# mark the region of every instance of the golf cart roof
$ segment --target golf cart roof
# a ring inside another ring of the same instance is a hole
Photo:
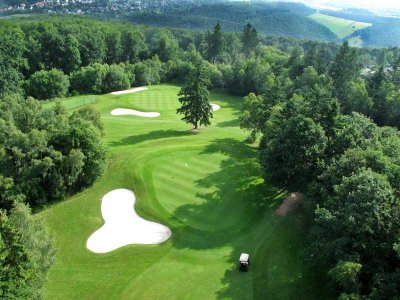
[[[248,262],[249,258],[249,254],[243,253],[240,255],[239,261],[242,262]]]

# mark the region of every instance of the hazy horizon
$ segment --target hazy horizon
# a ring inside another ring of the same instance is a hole
[[[303,3],[313,8],[338,10],[339,9],[354,8],[367,9],[376,12],[389,12],[394,13],[400,15],[400,1],[386,0],[382,0],[378,1],[374,0],[266,0],[264,1],[277,2],[298,2]],[[258,0],[247,0],[250,1],[260,1]]]
[[[396,13],[400,13],[400,1],[386,0],[382,0],[378,1],[374,0],[293,0],[291,1],[305,3],[311,6],[323,8],[325,7],[334,9],[335,8],[357,8],[368,9],[376,11],[391,11]]]

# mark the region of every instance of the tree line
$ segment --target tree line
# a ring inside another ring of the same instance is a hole
[[[204,59],[208,62],[211,84],[214,88],[227,88],[230,92],[241,95],[247,95],[250,91],[260,92],[259,82],[269,69],[287,68],[290,64],[301,64],[301,57],[313,51],[321,72],[331,62],[339,49],[336,44],[323,44],[286,38],[265,37],[259,34],[254,26],[248,24],[241,33],[225,33],[219,24],[210,32],[198,33],[181,30],[168,30],[164,28],[152,28],[117,22],[102,22],[84,18],[62,16],[53,18],[43,17],[1,21],[0,50],[0,65],[3,70],[0,74],[0,96],[12,92],[22,92],[27,96],[32,96],[38,99],[58,97],[83,93],[103,93],[134,86],[171,82],[182,83],[198,59]],[[358,65],[362,67],[382,65],[386,67],[393,64],[398,57],[398,49],[358,49]],[[291,77],[298,75],[293,67]]]

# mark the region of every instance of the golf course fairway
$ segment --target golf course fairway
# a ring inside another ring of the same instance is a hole
[[[64,100],[65,106],[76,109],[80,103],[88,103],[101,112],[105,128],[105,140],[110,152],[108,168],[102,177],[90,188],[39,213],[55,237],[58,253],[44,289],[44,299],[289,299],[329,299],[323,277],[308,270],[303,258],[306,241],[306,220],[301,209],[279,218],[274,212],[286,194],[263,182],[258,162],[257,149],[242,142],[247,134],[239,128],[238,119],[242,99],[221,93],[211,93],[210,101],[221,106],[221,110],[215,111],[211,126],[194,131],[177,116],[179,86],[160,85],[132,94],[93,96],[82,96]],[[170,239],[159,245],[129,245],[105,254],[94,254],[85,247],[90,235],[104,224],[100,209],[102,196],[116,189],[128,189],[136,194],[136,211],[140,217],[168,226],[172,232]],[[151,119],[134,116],[114,116],[109,113],[116,108],[132,109],[145,112],[161,112],[161,117]],[[250,254],[252,264],[248,273],[238,272],[238,259],[242,252]]]

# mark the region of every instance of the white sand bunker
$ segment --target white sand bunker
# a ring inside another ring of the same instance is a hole
[[[111,111],[111,115],[117,116],[121,116],[130,115],[144,117],[150,118],[159,117],[160,115],[160,113],[156,112],[143,112],[131,109],[127,109],[119,108]]]
[[[138,92],[148,90],[148,88],[146,87],[136,87],[138,88],[134,88],[122,91],[117,91],[110,93],[113,95],[118,95],[129,94]]]
[[[219,110],[220,109],[221,109],[220,105],[211,103],[209,104],[212,106],[212,110],[215,111]]]
[[[106,253],[127,245],[134,244],[159,244],[169,239],[172,233],[168,227],[151,221],[146,220],[137,215],[134,208],[136,199],[135,195],[132,191],[125,189],[118,189],[108,193],[103,197],[101,207],[101,212],[105,222],[103,226],[92,234],[89,238],[86,245],[89,250],[96,253]]]

